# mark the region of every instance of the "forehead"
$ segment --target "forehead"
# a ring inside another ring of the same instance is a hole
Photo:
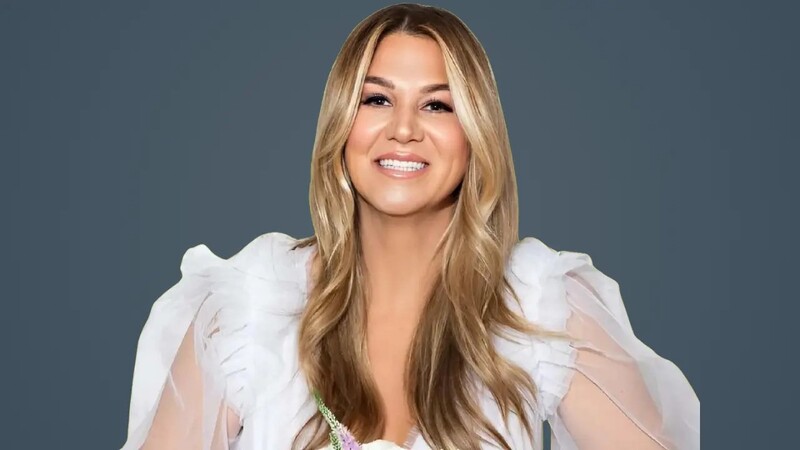
[[[447,82],[446,66],[440,47],[436,41],[427,37],[412,36],[404,34],[392,34],[383,38],[377,47],[369,67],[368,74],[388,78],[401,88],[405,85],[427,84],[437,82]]]

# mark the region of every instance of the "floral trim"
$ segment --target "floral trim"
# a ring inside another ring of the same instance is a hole
[[[318,408],[323,417],[328,424],[331,430],[329,434],[332,450],[362,450],[362,446],[357,441],[350,431],[336,419],[334,415],[324,403],[319,393],[315,390],[313,395]]]

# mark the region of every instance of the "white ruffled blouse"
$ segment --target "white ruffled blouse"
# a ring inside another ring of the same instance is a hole
[[[180,264],[182,278],[155,301],[138,341],[133,379],[127,439],[121,450],[134,450],[180,431],[184,437],[167,448],[191,450],[288,450],[297,431],[317,408],[299,370],[297,355],[299,319],[309,288],[308,272],[314,246],[291,250],[297,240],[283,233],[265,233],[228,259],[217,258],[204,244],[187,249]],[[529,442],[515,415],[505,424],[496,405],[488,394],[480,396],[482,411],[515,450],[542,450],[542,421],[550,422],[552,449],[700,449],[700,408],[697,396],[679,368],[650,349],[634,335],[616,282],[594,267],[589,254],[554,250],[531,236],[517,243],[506,268],[508,279],[521,300],[521,310],[512,299],[509,303],[529,320],[548,329],[568,331],[579,339],[570,341],[530,337],[515,343],[497,336],[494,343],[501,354],[530,373],[540,393],[533,417],[538,421],[534,443]],[[405,445],[412,450],[431,449],[418,432]],[[240,433],[227,437],[226,421],[239,417]],[[364,449],[401,449],[386,441],[374,441]]]

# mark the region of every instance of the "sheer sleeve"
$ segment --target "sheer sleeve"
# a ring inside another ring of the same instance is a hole
[[[530,370],[540,392],[541,416],[550,423],[553,450],[648,449],[691,450],[700,448],[700,403],[689,381],[675,364],[659,355],[637,338],[630,324],[618,283],[594,267],[590,256],[584,253],[553,250],[534,238],[527,238],[517,250],[512,261],[514,273],[521,279],[519,285],[525,314],[538,324],[555,331],[565,331],[571,335],[568,340],[536,338],[530,354],[523,352],[516,359]]]
[[[174,450],[228,450],[235,441],[248,406],[248,396],[246,375],[248,360],[243,354],[247,346],[247,324],[250,314],[247,294],[243,289],[245,276],[228,260],[218,258],[204,244],[188,249],[182,260],[180,281],[155,300],[139,338],[134,369],[127,439],[121,449]]]
[[[146,450],[173,449],[198,449],[227,450],[232,440],[230,436],[236,436],[240,427],[239,415],[223,399],[224,383],[213,379],[213,375],[201,367],[199,361],[203,358],[196,350],[198,341],[202,336],[194,331],[194,325],[190,325],[168,373],[151,425],[145,434],[143,429],[139,436],[126,444],[125,448],[132,446],[133,441],[138,443],[144,438],[141,448]]]
[[[572,336],[570,364],[563,370],[561,386],[568,386],[557,407],[549,413],[547,419],[551,426],[553,448],[562,450],[625,449],[700,449],[699,421],[699,401],[689,382],[678,367],[670,361],[661,357],[636,337],[631,327],[617,283],[594,267],[590,257],[586,254],[562,251],[557,254],[543,282],[545,301],[561,302],[567,309],[566,331]]]

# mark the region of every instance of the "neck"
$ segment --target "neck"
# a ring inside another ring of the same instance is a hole
[[[438,272],[440,259],[435,252],[435,248],[450,222],[455,205],[450,205],[432,212],[405,217],[391,216],[378,212],[369,205],[361,205],[359,219],[359,226],[362,252],[367,270],[366,279],[369,295],[370,307],[394,311],[409,309],[420,310],[427,298],[435,276]]]

